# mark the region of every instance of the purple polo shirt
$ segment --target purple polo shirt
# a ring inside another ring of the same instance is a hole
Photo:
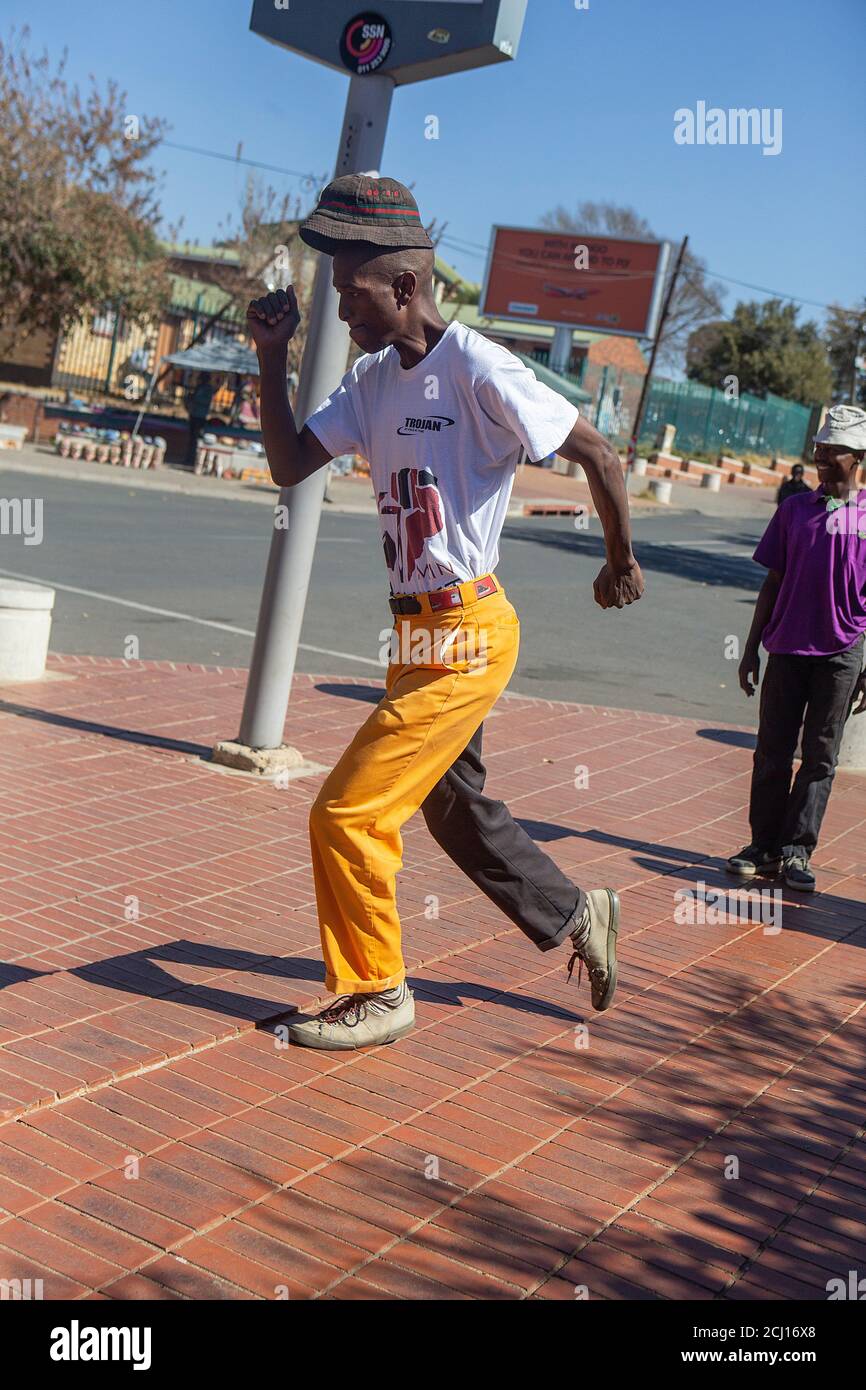
[[[857,507],[852,503],[828,513],[826,507],[827,495],[820,489],[788,497],[777,509],[753,555],[754,561],[783,575],[773,612],[761,640],[767,652],[806,655],[830,655],[848,649],[866,629],[866,491],[859,492]]]

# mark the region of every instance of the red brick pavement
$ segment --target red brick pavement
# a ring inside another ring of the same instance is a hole
[[[322,975],[307,840],[307,812],[321,775],[273,788],[207,768],[197,753],[237,729],[245,672],[54,656],[54,680],[0,691],[0,953],[0,1279],[42,1279],[45,1298],[573,1299],[584,1287],[590,1299],[811,1299],[866,1261],[863,1047],[866,926],[863,838],[866,779],[839,774],[818,859],[822,891],[812,901],[786,897],[780,934],[751,921],[678,923],[674,893],[699,881],[722,886],[719,856],[743,841],[750,754],[741,736],[686,720],[506,696],[485,726],[491,783],[562,867],[585,886],[614,885],[624,898],[620,985],[615,1006],[599,1018],[564,972],[566,953],[538,954],[439,852],[418,816],[407,826],[399,898],[419,1028],[390,1049],[341,1057],[284,1048],[278,1021],[322,996]],[[312,759],[329,766],[368,711],[377,682],[297,676],[286,735]],[[589,768],[589,786],[575,786],[576,767]]]

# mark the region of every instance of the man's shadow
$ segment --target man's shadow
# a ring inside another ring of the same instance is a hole
[[[56,975],[70,976],[140,998],[169,999],[174,1003],[254,1022],[258,1027],[273,1026],[280,1017],[290,1017],[298,1008],[281,999],[267,998],[220,986],[223,975],[244,970],[252,975],[321,984],[321,993],[325,994],[323,965],[317,956],[271,957],[212,944],[180,940],[159,946],[149,947],[63,970],[40,970],[13,964],[0,964],[0,989]],[[511,994],[506,988],[486,987],[469,981],[452,983],[415,979],[409,974],[410,985],[420,996],[456,1007],[506,997],[519,1012],[572,1022],[581,1017],[548,1001],[525,994]],[[167,967],[173,963],[184,967],[195,966],[210,974],[210,978],[198,983],[177,978]],[[90,1021],[98,1028],[98,1015]]]

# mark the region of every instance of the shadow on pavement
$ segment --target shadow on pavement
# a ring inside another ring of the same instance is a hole
[[[381,687],[369,687],[356,685],[319,682],[315,684],[314,689],[322,693],[360,701],[375,704],[381,700],[384,693],[384,683]]]
[[[241,950],[180,940],[157,947],[149,947],[62,970],[36,970],[14,965],[0,965],[0,989],[56,975],[75,977],[125,993],[152,998],[173,997],[171,1001],[259,1022],[264,1026],[274,1026],[275,1015],[288,1016],[297,1011],[282,1000],[269,1000],[259,995],[245,995],[236,988],[223,989],[218,982],[224,973],[242,971],[255,975],[321,983],[324,992],[324,969],[316,947],[316,956],[271,957]],[[509,998],[518,1011],[574,1022],[582,1017],[542,999],[464,981],[453,984],[424,980],[412,985],[422,996],[446,1001],[458,1008],[468,1002],[479,1003],[494,997]],[[199,983],[180,979],[164,967],[172,964],[213,971],[213,979]],[[92,1021],[94,1027],[99,1028],[98,1015]]]
[[[212,747],[135,730],[130,730],[18,704],[0,699],[0,712],[108,738],[192,755],[202,758],[211,758]]]
[[[696,736],[705,739],[731,746],[754,749],[756,745],[756,733],[745,730],[708,728],[694,730]]]
[[[766,573],[750,558],[725,554],[716,550],[703,550],[697,542],[694,546],[671,545],[638,537],[635,548],[643,573],[656,572],[705,585],[759,591]],[[564,551],[603,562],[606,554],[603,538],[557,529],[532,528],[508,523],[503,534],[504,542],[514,539]]]

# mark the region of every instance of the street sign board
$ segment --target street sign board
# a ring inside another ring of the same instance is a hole
[[[253,32],[296,53],[356,77],[378,72],[400,85],[513,59],[517,53],[527,0],[369,0],[324,0],[254,0],[250,25]]]
[[[497,226],[493,227],[480,309],[485,316],[517,321],[587,329],[601,333],[653,338],[656,331],[671,244],[584,234]]]

